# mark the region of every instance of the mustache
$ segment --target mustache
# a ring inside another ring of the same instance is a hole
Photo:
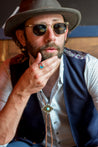
[[[45,48],[53,47],[57,49],[58,51],[59,49],[59,47],[54,43],[47,43],[47,44],[41,47],[40,50],[41,51],[47,49]]]

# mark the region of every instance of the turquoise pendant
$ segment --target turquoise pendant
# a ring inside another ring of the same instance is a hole
[[[49,113],[54,109],[48,104],[46,104],[42,109],[44,112]]]

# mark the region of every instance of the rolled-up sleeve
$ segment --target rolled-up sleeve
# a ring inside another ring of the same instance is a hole
[[[88,90],[93,99],[96,109],[98,110],[98,59],[88,54],[87,54],[86,58],[86,62],[85,71],[84,75],[87,87]]]
[[[11,78],[10,77],[9,62],[11,60],[7,60],[3,63],[2,64],[0,68],[0,110],[2,110],[7,101],[10,94],[12,90]]]
[[[0,145],[0,147],[7,147],[8,144],[4,144],[6,145]]]

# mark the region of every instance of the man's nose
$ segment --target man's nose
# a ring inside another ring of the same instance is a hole
[[[55,33],[52,27],[49,25],[47,28],[46,34],[45,37],[45,41],[48,42],[55,41],[56,37]]]

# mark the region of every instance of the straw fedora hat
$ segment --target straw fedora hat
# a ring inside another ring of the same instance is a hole
[[[17,28],[20,25],[30,18],[36,15],[50,13],[55,13],[63,15],[66,21],[69,22],[69,31],[71,31],[76,27],[79,25],[81,19],[81,15],[80,11],[77,10],[72,8],[61,7],[61,6],[57,0],[22,0],[22,3],[21,1],[19,12],[15,15],[9,18],[7,21],[5,25],[4,31],[6,36],[7,36],[11,37],[13,33]]]

